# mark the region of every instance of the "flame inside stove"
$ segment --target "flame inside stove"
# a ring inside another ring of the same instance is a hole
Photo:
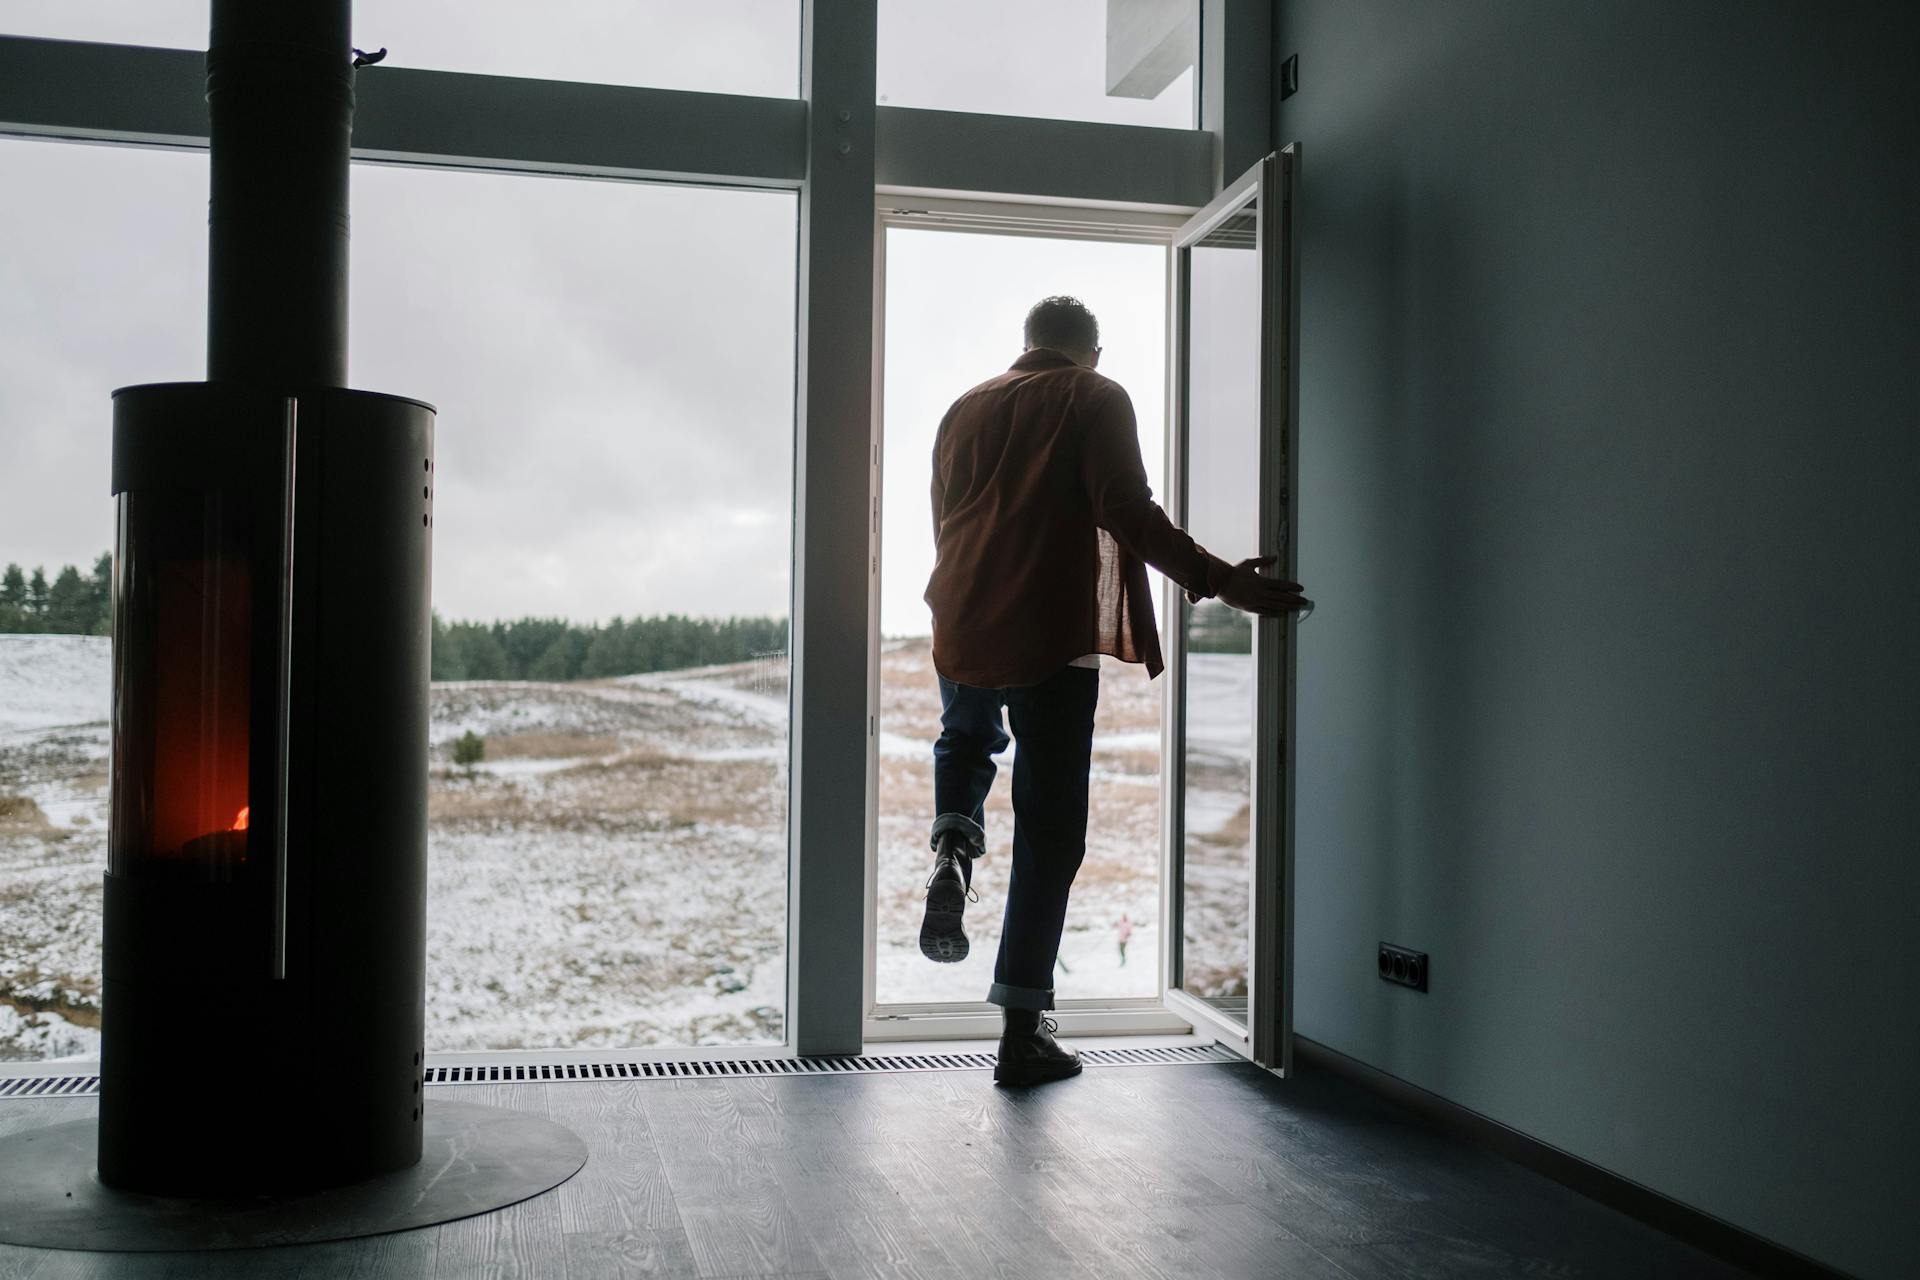
[[[236,831],[247,831],[249,823],[250,806],[241,806],[229,830]]]

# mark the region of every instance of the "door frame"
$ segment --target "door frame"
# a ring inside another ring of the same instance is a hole
[[[880,576],[885,556],[879,540],[885,434],[886,230],[895,226],[969,233],[1159,244],[1168,248],[1167,484],[1172,488],[1175,351],[1174,237],[1190,217],[1187,212],[953,198],[881,189],[875,199],[874,310],[869,573],[867,762],[862,1025],[866,1041],[991,1038],[1001,1033],[1001,1011],[984,1001],[877,1004],[877,930],[880,667]],[[1166,1003],[1163,964],[1154,996],[1096,1000],[1063,1000],[1053,1013],[1063,1032],[1080,1035],[1185,1034],[1193,1030],[1192,1020]],[[1168,922],[1170,853],[1164,803],[1171,689],[1162,701],[1162,807],[1160,851],[1160,928]],[[1162,588],[1161,617],[1168,618],[1178,593]]]
[[[1291,1072],[1293,1047],[1294,737],[1297,704],[1293,615],[1254,619],[1256,691],[1278,690],[1280,697],[1257,700],[1250,835],[1253,851],[1249,903],[1249,1004],[1245,1027],[1182,989],[1185,851],[1183,769],[1185,752],[1186,602],[1175,601],[1180,625],[1171,627],[1167,768],[1163,766],[1163,814],[1167,868],[1163,878],[1168,944],[1162,951],[1162,983],[1167,1006],[1228,1047],[1283,1075]],[[1298,340],[1298,239],[1293,218],[1301,150],[1297,142],[1264,158],[1228,186],[1181,228],[1173,243],[1168,484],[1177,523],[1188,523],[1186,459],[1190,428],[1187,395],[1190,283],[1187,250],[1249,201],[1256,198],[1256,242],[1261,272],[1260,471],[1272,480],[1260,489],[1258,554],[1278,556],[1276,572],[1290,580],[1297,574]]]

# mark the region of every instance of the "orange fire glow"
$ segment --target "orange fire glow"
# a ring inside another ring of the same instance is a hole
[[[249,823],[250,806],[243,806],[239,810],[230,828],[235,831],[244,831],[248,829]]]

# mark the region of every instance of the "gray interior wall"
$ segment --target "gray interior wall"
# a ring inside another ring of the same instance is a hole
[[[1653,0],[1281,0],[1274,53],[1300,55],[1300,93],[1278,106],[1276,141],[1303,143],[1301,576],[1322,607],[1299,632],[1297,1029],[1301,1033],[1650,1187],[1830,1263],[1867,1275],[1912,1274],[1920,1041],[1917,692],[1916,216],[1918,6]],[[1432,992],[1423,996],[1378,981],[1373,948],[1383,938],[1432,953]]]

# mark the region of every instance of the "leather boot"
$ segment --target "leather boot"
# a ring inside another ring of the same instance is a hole
[[[1080,1074],[1083,1066],[1076,1052],[1058,1043],[1052,1036],[1058,1025],[1039,1011],[1008,1008],[1004,1010],[1004,1024],[994,1075],[996,1083],[1013,1086],[1039,1084]]]
[[[964,930],[964,909],[972,896],[970,886],[972,852],[960,832],[947,831],[936,840],[934,866],[926,887],[925,908],[919,946],[927,958],[937,963],[957,963],[966,959],[971,947]]]

